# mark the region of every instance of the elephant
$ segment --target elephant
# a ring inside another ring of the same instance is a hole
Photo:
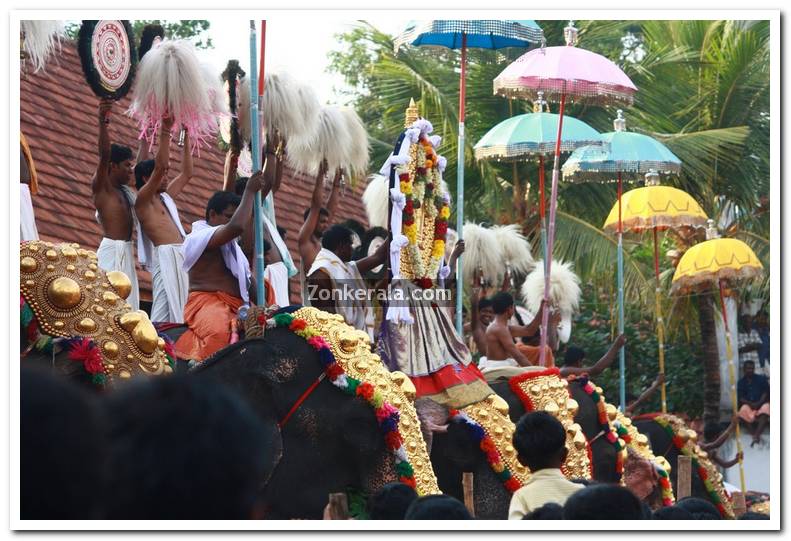
[[[691,495],[711,501],[715,504],[719,503],[713,498],[719,499],[723,505],[721,511],[726,517],[732,517],[733,513],[731,505],[727,498],[722,483],[722,476],[708,458],[705,452],[700,451],[696,444],[696,435],[693,430],[688,429],[682,420],[672,415],[664,414],[657,415],[651,414],[640,416],[633,422],[640,432],[648,437],[653,453],[658,456],[663,456],[671,466],[670,477],[673,488],[677,486],[678,459],[680,452],[666,428],[658,422],[657,418],[667,419],[675,435],[681,437],[685,447],[693,452],[700,466],[705,469],[716,493],[715,497],[709,492],[698,470],[693,467],[691,481]]]

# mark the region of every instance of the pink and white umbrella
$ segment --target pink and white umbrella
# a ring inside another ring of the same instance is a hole
[[[546,264],[544,300],[549,302],[552,255],[554,240],[561,137],[566,100],[601,105],[631,105],[637,88],[623,71],[614,63],[601,55],[575,47],[578,33],[571,20],[564,30],[565,46],[543,47],[531,51],[521,56],[494,79],[494,94],[506,97],[535,100],[541,91],[549,101],[559,102],[559,119],[552,178],[547,247],[548,256]],[[549,311],[545,310],[542,317],[540,363],[542,367],[546,365],[547,330]]]

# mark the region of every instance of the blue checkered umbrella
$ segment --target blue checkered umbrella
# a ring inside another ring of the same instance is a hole
[[[464,137],[467,47],[497,49],[511,47],[519,47],[526,48],[543,40],[543,31],[533,20],[434,20],[428,21],[410,22],[405,31],[394,40],[396,51],[403,45],[422,46],[435,46],[461,50],[460,100],[459,111],[457,186],[457,231],[461,241],[463,228],[464,164]],[[463,285],[461,280],[457,280],[456,326],[458,332],[462,333],[462,297]],[[462,258],[458,257],[457,276],[461,276],[462,266]]]

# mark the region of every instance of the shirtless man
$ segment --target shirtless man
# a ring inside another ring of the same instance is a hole
[[[323,180],[327,172],[327,162],[323,161],[317,174],[311,201],[311,207],[304,212],[304,222],[300,230],[298,238],[299,253],[301,261],[303,276],[307,276],[316,256],[321,249],[321,238],[324,232],[332,222],[337,206],[339,192],[338,188],[343,171],[339,168],[336,172],[326,209],[322,205]]]
[[[621,334],[615,340],[603,357],[592,366],[583,366],[582,363],[585,357],[585,352],[580,348],[573,346],[568,348],[564,357],[564,366],[560,368],[560,376],[565,377],[572,375],[578,376],[586,373],[592,378],[596,377],[613,363],[616,357],[620,348],[626,344],[626,339],[625,335]]]
[[[152,274],[153,301],[151,311],[151,321],[182,323],[184,306],[187,300],[189,285],[187,273],[183,269],[183,256],[181,247],[186,234],[184,230],[173,198],[179,194],[192,177],[193,170],[188,133],[185,138],[181,173],[168,183],[170,135],[174,119],[165,116],[162,120],[159,136],[159,146],[155,160],[146,160],[137,164],[134,169],[138,194],[134,208],[141,228],[138,232],[138,256],[141,262]]]
[[[236,239],[242,234],[250,219],[256,191],[266,196],[272,188],[273,176],[260,171],[249,178],[242,198],[231,192],[220,191],[215,193],[207,203],[205,219],[193,223],[191,232],[184,241],[184,268],[189,274],[190,293],[184,311],[184,318],[189,328],[176,343],[176,349],[180,358],[203,360],[228,344],[233,325],[241,308],[249,304],[254,289],[249,263]],[[267,305],[275,301],[271,288],[267,288]]]
[[[110,143],[107,120],[113,107],[113,100],[104,99],[99,102],[98,112],[99,134],[98,140],[99,162],[91,183],[92,194],[98,220],[102,229],[103,238],[97,250],[98,266],[105,271],[115,270],[125,272],[132,284],[131,292],[126,301],[134,310],[139,309],[139,291],[132,242],[134,193],[128,185],[132,172],[132,153],[131,148]]]
[[[510,367],[533,367],[533,363],[519,350],[514,342],[514,337],[531,336],[535,334],[540,324],[541,318],[545,306],[542,302],[539,312],[530,324],[523,326],[517,326],[509,325],[509,321],[515,312],[514,300],[511,294],[501,291],[492,297],[492,305],[495,316],[493,320],[486,329],[486,352],[487,358],[480,361],[479,367],[482,371]],[[553,315],[550,322],[550,330],[555,329],[558,319],[557,315]],[[557,339],[553,332],[550,332],[550,343],[554,343]]]

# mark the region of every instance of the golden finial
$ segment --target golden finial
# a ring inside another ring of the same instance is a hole
[[[410,98],[409,106],[406,110],[405,115],[405,128],[410,127],[414,122],[418,120],[419,116],[419,111],[417,106],[413,98]]]

